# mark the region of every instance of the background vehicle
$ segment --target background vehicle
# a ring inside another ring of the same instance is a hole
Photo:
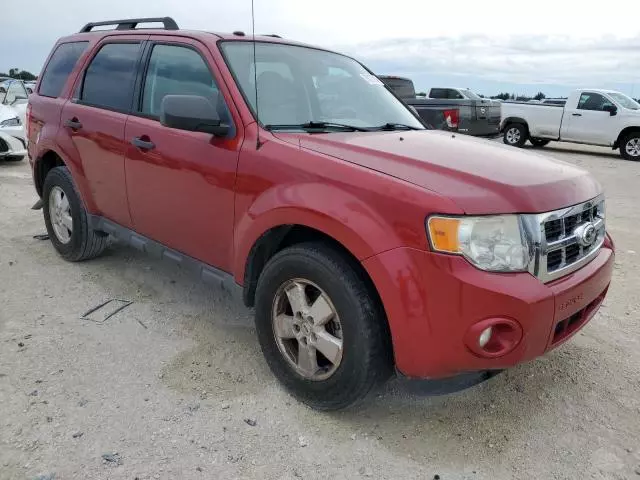
[[[33,81],[29,81],[31,82],[25,82],[25,87],[29,94],[33,93],[34,89],[35,90],[37,82]]]
[[[418,117],[361,64],[350,57],[277,38],[178,30],[175,20],[164,18],[91,23],[55,44],[30,102],[28,146],[36,191],[41,198],[45,223],[55,250],[69,262],[93,258],[103,252],[109,235],[158,257],[173,261],[209,282],[240,292],[246,305],[255,307],[256,330],[266,361],[277,378],[292,394],[315,408],[330,410],[352,405],[397,370],[408,377],[443,378],[463,373],[499,370],[542,355],[568,339],[592,318],[607,293],[614,261],[613,245],[606,233],[602,188],[583,170],[473,138],[425,129]],[[136,29],[145,22],[161,22],[165,28]],[[92,32],[94,27],[109,25],[116,29]]]
[[[534,146],[540,147],[546,145],[550,140],[604,146],[609,146],[615,149],[619,148],[622,157],[631,160],[640,160],[640,104],[620,92],[597,89],[580,89],[572,92],[564,105],[542,104],[534,104],[523,102],[506,102],[502,104],[501,130],[504,135],[504,144],[521,147],[529,139]]]
[[[14,79],[5,79],[1,82],[2,88],[0,91],[0,159],[9,160],[22,160],[26,154],[26,140],[25,129],[27,100],[28,94],[22,81]]]
[[[415,108],[420,116],[429,124],[437,129],[446,130],[477,136],[490,136],[499,134],[500,116],[500,103],[487,99],[483,99],[467,89],[435,88],[429,91],[430,98],[416,97],[413,81],[407,78],[393,76],[379,75],[378,77],[407,104]]]
[[[559,105],[564,106],[566,103],[567,99],[561,98],[556,99],[552,98],[546,98],[541,101],[541,103],[546,104]]]
[[[465,99],[482,101],[484,99],[467,88],[441,87],[437,88],[431,88],[427,94],[427,98],[438,99],[445,99],[460,100]]]

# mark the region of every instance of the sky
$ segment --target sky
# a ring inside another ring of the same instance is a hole
[[[276,33],[284,37],[333,49],[356,57],[376,73],[406,76],[413,79],[417,90],[446,86],[468,87],[481,94],[490,95],[503,91],[532,95],[542,90],[549,96],[566,96],[573,87],[612,88],[640,97],[640,30],[619,16],[619,12],[631,11],[634,4],[629,0],[610,0],[596,8],[590,8],[573,0],[538,0],[526,3],[491,0],[458,0],[454,2],[427,0],[324,0],[313,2],[298,0],[255,0],[255,33]],[[251,32],[251,0],[154,0],[153,4],[148,0],[31,0],[27,2],[4,0],[0,20],[0,72],[18,67],[38,74],[56,38],[78,31],[86,22],[133,17],[172,16],[181,28],[225,32],[240,30]]]

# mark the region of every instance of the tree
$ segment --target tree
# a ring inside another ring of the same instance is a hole
[[[37,76],[28,71],[22,70],[18,68],[11,68],[8,73],[9,74],[0,72],[0,77],[9,77],[26,81],[32,81],[37,80]]]
[[[541,100],[547,97],[546,96],[543,92],[538,92],[533,98],[536,100]]]

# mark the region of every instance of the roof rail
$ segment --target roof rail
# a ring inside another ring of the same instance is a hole
[[[79,33],[91,32],[94,27],[114,25],[116,26],[115,30],[134,30],[139,23],[162,23],[165,30],[178,30],[179,28],[174,19],[170,17],[153,17],[151,18],[140,18],[130,19],[114,20],[88,23],[84,26],[82,28]]]
[[[283,38],[280,35],[274,34],[266,34],[262,36],[270,37],[281,38]]]

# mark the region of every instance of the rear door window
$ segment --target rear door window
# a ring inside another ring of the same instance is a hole
[[[89,42],[88,41],[65,43],[59,45],[54,52],[43,73],[38,93],[41,95],[51,97],[58,97],[61,93],[65,85],[70,74],[74,68],[78,60],[87,47]]]
[[[81,103],[117,111],[128,112],[131,108],[137,66],[141,51],[141,43],[108,43],[102,46],[89,65],[86,70],[80,98]]]

